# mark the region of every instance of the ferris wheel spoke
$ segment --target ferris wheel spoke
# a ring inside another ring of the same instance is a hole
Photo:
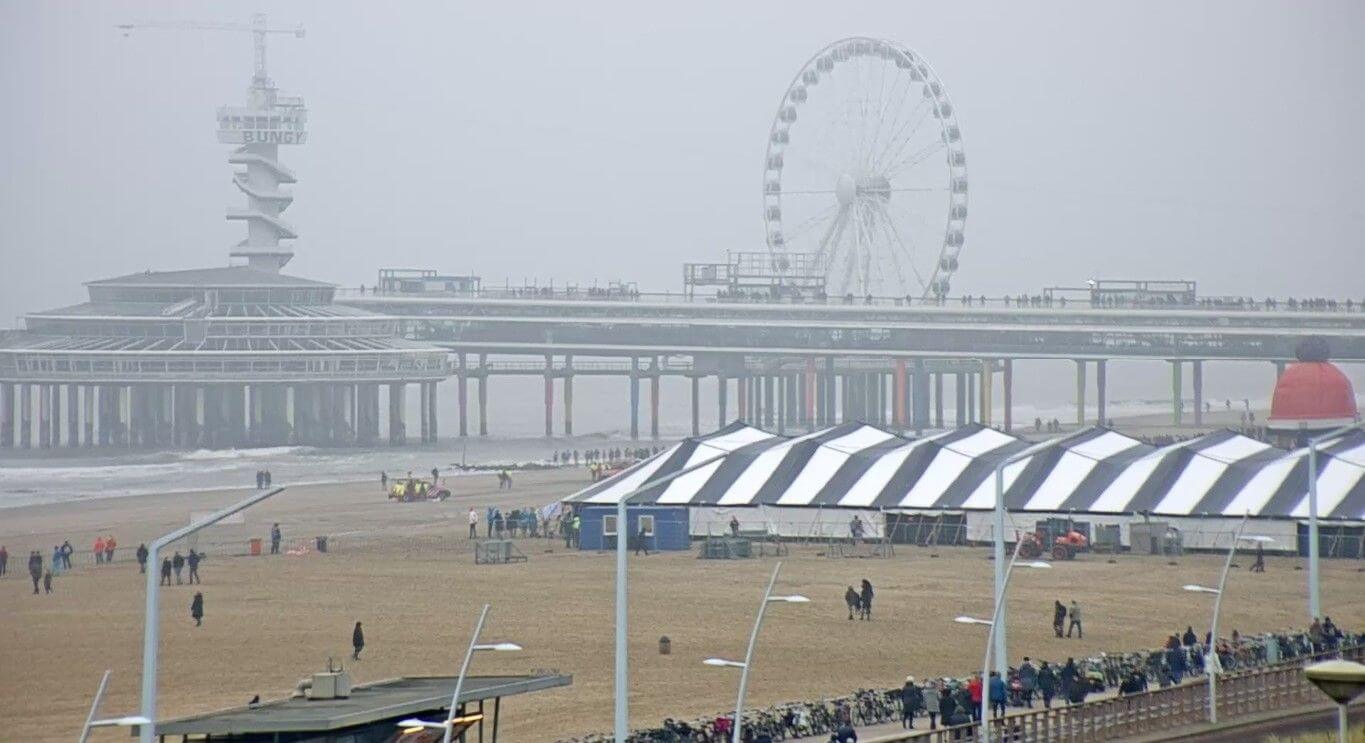
[[[904,103],[906,93],[915,85],[913,79],[908,76],[902,76],[902,80],[898,86],[900,92],[893,105],[888,108],[884,108],[878,116],[884,119],[887,111],[894,111],[894,115],[886,128],[888,134],[896,131],[905,108]],[[872,164],[874,168],[877,164],[874,160]],[[886,143],[890,144],[891,140]]]
[[[896,247],[894,243],[889,243],[890,248],[887,252],[891,259],[892,265],[895,272],[898,291],[908,288],[905,277],[900,258],[900,251]],[[881,215],[880,225],[883,231],[890,234],[887,226],[889,222],[889,216],[884,208],[878,205],[875,210],[876,213]]]
[[[902,235],[890,213],[883,207],[883,214],[885,218],[886,230],[892,242],[893,251],[898,249],[906,255],[909,264],[922,291],[926,290],[930,287],[917,267],[914,257],[916,254],[915,245],[912,238],[908,237],[902,240]],[[910,243],[907,248],[906,242]]]
[[[918,165],[947,147],[946,142],[936,141],[909,155],[888,166],[885,170],[888,178],[908,170]]]
[[[794,226],[790,230],[783,228],[784,236],[789,243],[796,240],[836,216],[835,212],[841,207],[836,203],[813,214]]]
[[[917,105],[914,111],[896,134],[889,142],[883,156],[877,159],[878,169],[885,172],[887,163],[892,162],[914,141],[916,134],[932,112],[932,107],[924,107],[928,99],[922,99]]]

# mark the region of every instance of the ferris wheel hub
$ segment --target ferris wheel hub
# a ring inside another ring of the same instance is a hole
[[[837,199],[841,207],[848,206],[856,197],[858,193],[858,185],[853,176],[846,173],[840,176],[836,184],[835,192]]]

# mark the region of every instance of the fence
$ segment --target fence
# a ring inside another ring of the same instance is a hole
[[[1116,739],[1139,734],[1149,734],[1200,724],[1208,719],[1207,679],[1200,679],[1180,686],[1084,703],[1079,705],[1027,712],[991,721],[994,740],[1067,743]],[[1271,666],[1220,675],[1217,694],[1219,715],[1226,719],[1258,713],[1290,709],[1328,701],[1303,675],[1303,665],[1316,660],[1335,657],[1336,653],[1324,653]],[[978,732],[976,723],[922,731],[881,739],[885,741],[912,741],[916,743],[944,743],[974,739]],[[1365,654],[1360,646],[1343,650],[1340,656],[1359,661]]]

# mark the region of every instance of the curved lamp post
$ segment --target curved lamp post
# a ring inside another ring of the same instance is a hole
[[[96,719],[99,707],[103,699],[111,672],[107,669],[103,675],[77,743],[86,743],[92,729],[102,727],[131,727],[148,725],[151,721],[141,716],[127,716],[115,718]]]
[[[1249,516],[1243,518],[1231,542],[1217,589],[1195,584],[1187,584],[1182,587],[1185,591],[1215,595],[1215,599],[1210,631],[1209,646],[1206,651],[1206,668],[1209,680],[1208,686],[1209,692],[1208,706],[1210,723],[1217,723],[1217,676],[1222,670],[1216,648],[1219,635],[1219,621],[1221,605],[1232,561],[1239,543],[1243,542],[1270,543],[1276,541],[1271,537],[1259,535],[1243,535]]]
[[[962,624],[984,625],[988,627],[986,647],[983,663],[982,688],[982,720],[981,739],[982,743],[991,743],[991,733],[989,713],[990,703],[990,676],[992,661],[992,650],[997,648],[998,631],[1003,623],[1004,605],[1009,581],[1016,565],[1032,569],[1050,569],[1052,564],[1041,561],[1018,562],[1019,546],[1017,545],[1013,555],[1004,571],[1000,589],[997,593],[991,620],[985,620],[969,616],[957,616],[953,621]]]
[[[285,488],[281,487],[256,494],[211,514],[205,518],[157,538],[148,547],[148,562],[152,569],[146,570],[146,580],[140,717],[147,720],[147,724],[137,724],[140,743],[153,743],[155,735],[159,641],[159,614],[157,610],[159,597],[158,556],[160,549],[184,537],[197,532],[247,508],[283,492]]]
[[[1345,660],[1332,660],[1311,665],[1304,669],[1305,675],[1309,681],[1334,700],[1338,706],[1338,743],[1348,743],[1348,716],[1347,705],[1365,690],[1365,665]]]
[[[1318,494],[1318,451],[1321,444],[1337,438],[1353,430],[1359,429],[1363,426],[1359,423],[1336,429],[1309,439],[1307,444],[1308,456],[1309,555],[1309,568],[1308,572],[1309,590],[1309,608],[1310,622],[1322,616],[1320,598],[1320,572]]]
[[[741,672],[732,733],[732,743],[740,743],[743,722],[742,713],[748,677],[752,664],[756,642],[768,605],[774,603],[809,603],[810,599],[802,595],[772,595],[772,591],[780,570],[782,563],[778,562],[775,566],[758,611],[751,633],[744,660],[740,662],[718,658],[709,658],[703,661],[706,666],[740,668]]]
[[[504,642],[488,644],[480,644],[478,640],[490,608],[490,604],[484,604],[474,630],[470,644],[464,657],[451,700],[447,720],[436,722],[410,718],[396,724],[406,732],[413,732],[423,729],[444,729],[443,743],[450,743],[455,724],[463,719],[457,717],[458,702],[474,652],[485,651],[519,651],[523,649],[520,645],[510,642]]]

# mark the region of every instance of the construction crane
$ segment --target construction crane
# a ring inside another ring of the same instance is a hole
[[[270,34],[288,34],[298,38],[305,37],[305,29],[301,24],[293,27],[269,27],[266,14],[254,14],[250,23],[180,21],[176,22],[141,22],[118,24],[116,27],[124,32],[124,36],[130,35],[133,30],[142,29],[198,30],[217,31],[250,32],[254,38],[254,54],[255,68],[253,82],[263,86],[268,84],[267,67],[266,37]]]

